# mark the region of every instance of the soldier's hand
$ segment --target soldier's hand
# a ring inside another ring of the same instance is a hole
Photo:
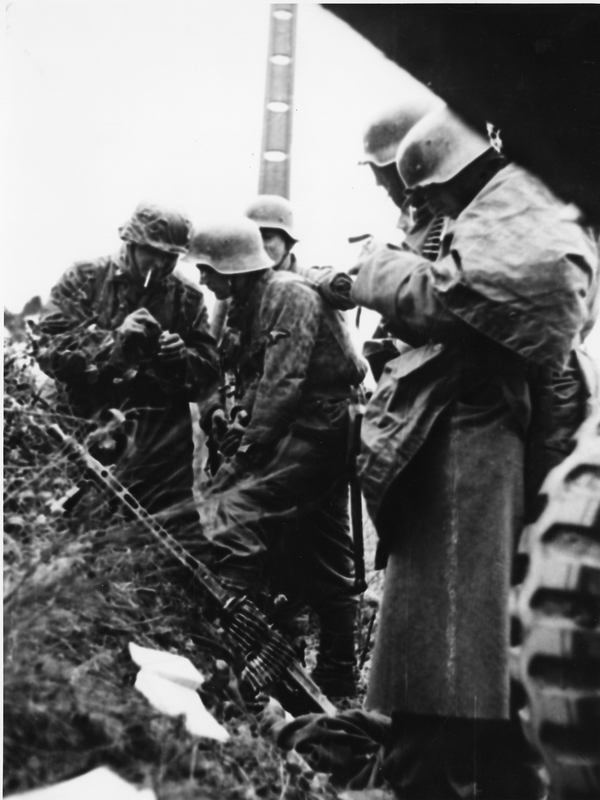
[[[137,363],[140,359],[150,357],[156,347],[162,328],[155,318],[147,310],[142,308],[135,311],[128,315],[116,331],[117,346],[126,362]]]
[[[334,308],[345,311],[357,307],[350,295],[353,282],[350,276],[345,273],[333,273],[325,276],[319,283],[319,290],[326,301]]]
[[[356,266],[357,272],[351,291],[351,298],[358,305],[380,313],[385,320],[390,321],[395,319],[396,311],[396,299],[402,280],[402,276],[406,274],[406,270],[419,264],[424,260],[417,256],[394,245],[377,242],[372,242],[370,252],[362,256]]]
[[[120,335],[126,339],[132,337],[149,337],[158,339],[162,330],[160,323],[145,308],[141,308],[129,314],[117,330]]]
[[[227,431],[220,441],[219,446],[220,450],[226,457],[230,457],[234,456],[238,449],[246,430],[248,424],[249,418],[248,414],[241,410],[237,415],[233,423],[228,427]]]
[[[212,438],[219,444],[227,429],[228,425],[224,410],[219,408],[212,413],[211,420],[211,426],[210,433]]]
[[[219,401],[215,400],[201,407],[200,412],[200,417],[199,421],[202,432],[208,436],[212,433],[213,425],[213,420],[216,416],[217,420],[216,424],[220,431],[221,436],[227,427],[227,423],[225,413],[221,406]]]
[[[183,357],[186,349],[185,344],[178,334],[169,332],[163,332],[159,339],[159,343],[158,358],[164,361],[176,360]]]

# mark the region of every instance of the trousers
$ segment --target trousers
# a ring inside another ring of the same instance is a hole
[[[292,604],[306,604],[318,613],[333,606],[355,605],[353,594],[353,545],[349,534],[346,453],[346,437],[325,432],[310,439],[291,434],[281,441],[266,466],[242,478],[232,490],[224,492],[218,507],[216,529],[210,536],[212,566],[219,575],[239,581],[246,587],[262,588],[267,580],[271,595],[284,594]]]

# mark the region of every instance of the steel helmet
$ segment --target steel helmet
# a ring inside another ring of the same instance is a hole
[[[370,163],[380,167],[394,163],[398,147],[411,128],[428,113],[442,105],[443,101],[432,95],[421,95],[396,103],[387,109],[376,118],[365,131],[363,138],[364,156],[361,163]]]
[[[396,162],[401,178],[407,187],[426,186],[433,183],[445,183],[454,177],[473,161],[492,147],[490,141],[471,128],[446,106],[445,106],[430,113],[412,128],[399,147]]]
[[[294,236],[293,215],[292,206],[286,198],[276,195],[263,194],[258,196],[247,208],[245,212],[245,216],[252,220],[261,228],[269,228],[283,231],[291,239],[295,242],[299,240]]]
[[[181,212],[171,210],[148,203],[139,203],[128,222],[119,228],[119,234],[121,239],[127,242],[150,246],[156,249],[174,254],[183,254],[187,252],[191,230],[191,224]]]
[[[199,266],[205,265],[224,275],[242,274],[270,268],[274,263],[265,252],[259,227],[252,221],[244,216],[233,220],[221,221],[195,229],[190,244],[188,259],[193,261]]]

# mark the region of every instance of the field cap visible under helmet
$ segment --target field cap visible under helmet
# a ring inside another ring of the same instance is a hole
[[[190,244],[188,259],[193,261],[198,267],[205,265],[224,275],[242,274],[267,269],[275,264],[266,253],[258,225],[247,217],[241,217],[233,220],[222,221],[198,227],[194,230]]]
[[[245,212],[245,216],[254,221],[261,228],[268,228],[283,231],[291,239],[296,243],[298,240],[294,233],[293,218],[293,213],[291,203],[286,198],[276,195],[263,194],[258,196],[247,208]]]
[[[444,106],[426,116],[412,128],[399,147],[396,161],[399,173],[406,186],[410,188],[448,182],[478,157],[492,147],[490,141],[470,127],[448,108]]]
[[[128,222],[119,228],[120,238],[126,242],[149,246],[162,251],[174,254],[185,254],[188,248],[191,230],[191,223],[184,215],[179,212],[148,203],[139,203]]]
[[[403,100],[398,101],[381,113],[370,123],[363,136],[364,155],[360,163],[370,163],[376,166],[381,167],[394,163],[399,145],[412,127],[431,111],[443,105],[443,101],[433,95],[422,94],[417,96],[408,96]]]

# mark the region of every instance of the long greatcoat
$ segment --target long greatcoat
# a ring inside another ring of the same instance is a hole
[[[413,347],[387,365],[364,418],[361,466],[362,487],[381,539],[380,564],[387,562],[386,583],[366,705],[375,710],[494,719],[508,717],[508,596],[511,556],[523,519],[524,451],[531,407],[529,376],[531,366],[563,366],[587,317],[586,297],[595,276],[596,258],[592,241],[577,223],[574,210],[557,201],[538,180],[512,164],[495,174],[460,215],[447,224],[439,260],[432,264],[416,254],[376,245],[362,257],[352,299],[381,313],[402,340]]]

